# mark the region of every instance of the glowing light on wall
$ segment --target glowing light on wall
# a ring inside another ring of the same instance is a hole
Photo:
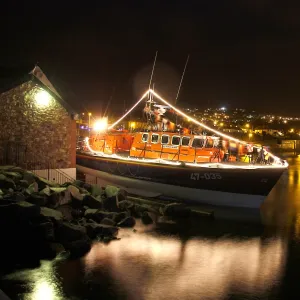
[[[40,107],[45,107],[49,106],[51,99],[51,97],[48,92],[42,89],[40,89],[35,93],[34,98],[36,102],[36,104]]]

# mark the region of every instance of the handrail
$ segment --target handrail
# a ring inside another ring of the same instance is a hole
[[[75,179],[70,176],[66,173],[60,169],[54,169],[55,171],[63,175],[64,175],[65,178],[69,180],[69,182],[73,182]]]

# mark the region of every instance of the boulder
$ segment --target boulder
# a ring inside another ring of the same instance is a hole
[[[87,219],[91,219],[97,222],[98,223],[100,223],[104,218],[108,218],[112,219],[114,217],[114,213],[106,212],[100,210],[94,209],[89,209],[85,211],[84,217]]]
[[[37,181],[39,191],[44,189],[46,186],[53,187],[57,186],[59,184],[57,184],[46,179],[42,177],[36,176],[36,183]]]
[[[46,190],[45,192],[50,195],[49,201],[49,205],[52,207],[57,207],[61,205],[65,205],[71,203],[72,197],[71,198],[71,193],[68,189],[67,187],[48,187],[49,190],[44,189],[43,191]]]
[[[120,189],[118,195],[118,202],[123,201],[127,199],[127,195],[128,195],[127,191],[123,189]]]
[[[117,196],[120,190],[120,188],[114,186],[108,185],[105,188],[105,193],[107,198],[114,197],[112,196]]]
[[[92,185],[88,183],[84,183],[83,187],[82,188],[86,190],[90,193],[92,192]]]
[[[122,212],[114,214],[113,221],[114,219],[115,223],[118,223],[124,219],[130,216],[129,212],[125,211],[126,212]]]
[[[102,201],[103,206],[102,206],[104,210],[110,211],[111,212],[115,212],[119,211],[118,204],[118,197],[116,196],[112,196],[110,197],[104,198]]]
[[[21,180],[23,178],[22,174],[18,173],[20,172],[12,171],[5,171],[3,174],[8,177],[14,180],[15,181]]]
[[[29,171],[25,171],[23,174],[23,180],[26,180],[27,181],[29,185],[36,181],[37,177],[34,173]]]
[[[153,223],[153,219],[151,217],[148,212],[145,211],[145,213],[144,211],[141,217],[141,221],[142,219],[143,224],[148,225]]]
[[[87,238],[87,236],[85,227],[79,225],[75,225],[70,223],[64,222],[60,222],[57,226],[55,232],[56,240],[61,243],[65,246],[65,243],[71,242]]]
[[[52,241],[56,240],[55,239],[54,227],[52,222],[51,221],[47,221],[47,222],[40,223],[38,226],[38,233],[41,240]]]
[[[133,227],[135,224],[136,223],[134,218],[130,216],[128,217],[127,217],[119,222],[117,225],[119,227]]]
[[[144,214],[143,213],[148,211],[148,208],[142,205],[138,204],[134,204],[134,205],[131,210],[131,211],[134,216],[135,217],[139,218],[140,217]]]
[[[79,219],[83,217],[84,215],[84,213],[85,211],[81,209],[72,209],[71,213],[72,217],[72,218],[77,219]]]
[[[46,205],[47,201],[47,197],[48,196],[44,195],[34,192],[32,193],[31,193],[27,199],[27,201],[31,203],[39,206],[43,206]]]
[[[22,179],[18,181],[20,182],[19,183],[21,187],[28,188],[29,186],[29,184],[27,180]]]
[[[98,199],[91,195],[84,195],[82,202],[82,204],[85,206],[89,206],[87,207],[97,209],[102,208],[102,201]]]
[[[77,207],[81,207],[82,206],[83,196],[80,192],[78,188],[76,186],[72,185],[71,185],[69,186],[68,187],[68,191],[70,192],[73,206]]]
[[[15,183],[12,179],[8,177],[3,174],[0,174],[0,188],[5,189],[7,189],[12,188],[13,190],[17,188],[16,187]]]
[[[40,212],[42,216],[47,217],[53,218],[54,219],[58,221],[61,221],[63,218],[63,214],[59,211],[46,207],[41,207],[41,212]]]
[[[97,196],[101,196],[105,193],[101,186],[100,186],[96,184],[92,184],[91,187],[91,192],[92,196],[97,197]]]
[[[88,238],[84,238],[82,239],[73,241],[65,244],[65,248],[70,251],[70,257],[73,259],[78,258],[83,256],[90,251],[91,247],[91,240]]]
[[[121,212],[122,211],[128,211],[132,209],[134,205],[133,203],[127,200],[123,200],[123,201],[118,202],[118,206]]]
[[[118,233],[118,229],[117,227],[103,224],[101,224],[87,223],[85,227],[87,231],[88,236],[93,239],[97,236],[116,236]]]
[[[5,199],[6,197],[10,197],[8,198],[17,202],[22,201],[26,201],[27,199],[27,198],[23,193],[19,192],[13,192],[13,193],[5,195]],[[29,200],[28,202],[30,202]]]
[[[0,217],[1,221],[7,220],[11,221],[18,220],[18,221],[27,220],[38,217],[40,214],[40,207],[25,201],[20,201],[16,203],[2,205],[2,204],[3,199],[0,203]]]
[[[63,245],[59,243],[54,242],[50,242],[49,245],[52,250],[56,253],[56,256],[60,255],[60,254],[65,252],[65,249]]]
[[[37,182],[35,182],[31,183],[28,187],[29,188],[26,188],[25,192],[30,195],[33,193],[37,193],[38,191],[38,186]]]
[[[116,224],[114,220],[109,218],[105,218],[101,220],[100,224],[108,225],[113,226]]]
[[[73,186],[74,185],[78,187],[83,187],[85,183],[86,182],[84,182],[80,180],[74,180],[73,182]]]
[[[61,205],[63,206],[59,206],[54,210],[61,212],[63,216],[64,219],[68,221],[71,221],[73,219],[73,215],[72,214],[73,208],[69,205]]]

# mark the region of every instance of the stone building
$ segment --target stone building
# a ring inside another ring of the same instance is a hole
[[[12,164],[23,167],[30,170],[43,170],[48,172],[52,170],[50,177],[55,177],[57,172],[63,173],[73,178],[76,178],[76,123],[72,109],[63,99],[39,67],[35,66],[30,72],[23,72],[16,70],[6,70],[0,69],[0,164]],[[56,173],[52,171],[56,169]]]

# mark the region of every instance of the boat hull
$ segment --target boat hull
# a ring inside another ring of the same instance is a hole
[[[204,203],[208,204],[225,206],[240,207],[259,208],[284,171],[284,168],[264,168],[250,169],[236,168],[238,169],[184,166],[176,166],[130,161],[85,155],[77,155],[77,168],[85,173],[98,177],[104,183],[116,185],[125,189],[129,192],[142,196],[148,193],[153,195],[170,197],[190,202]]]

